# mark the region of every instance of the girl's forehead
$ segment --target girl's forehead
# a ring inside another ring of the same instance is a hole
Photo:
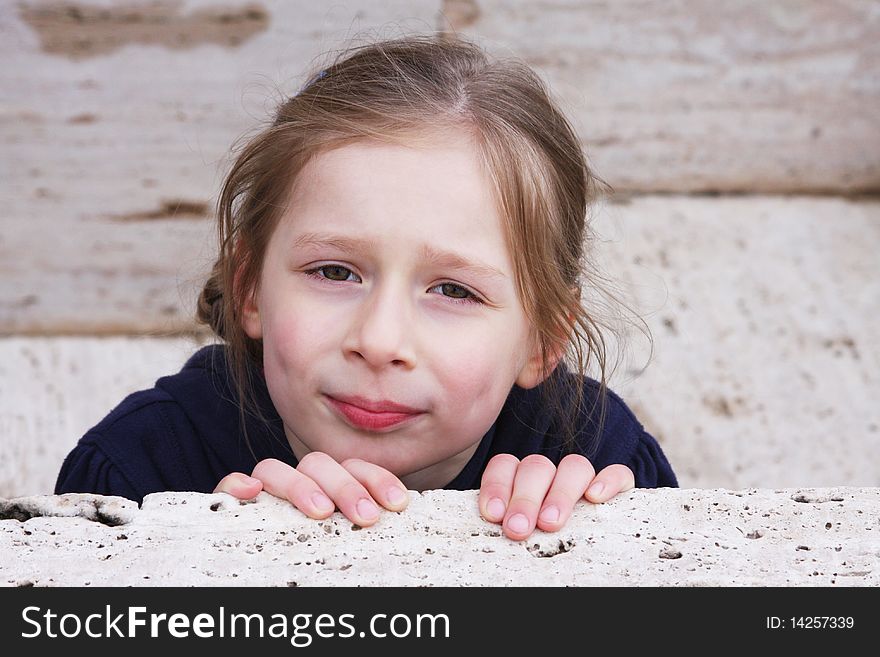
[[[361,140],[318,153],[308,163],[302,173],[321,178],[336,178],[354,183],[365,181],[377,182],[384,179],[412,185],[430,183],[431,179],[421,174],[439,175],[465,181],[476,173],[483,178],[482,166],[476,146],[469,140],[457,137],[444,140],[438,139],[427,143],[403,144],[369,140]]]
[[[466,142],[444,142],[433,148],[359,142],[326,152],[310,161],[296,182],[293,197],[284,218],[283,241],[290,248],[317,250],[331,248],[347,252],[377,254],[392,249],[419,256],[441,265],[462,265],[483,278],[510,279],[512,271],[505,230],[491,193],[491,186],[482,174],[477,154]]]
[[[459,219],[475,224],[488,223],[494,229],[499,228],[498,211],[491,180],[484,170],[477,150],[467,141],[457,140],[416,147],[377,142],[356,142],[320,154],[309,160],[294,181],[290,201],[292,207],[302,212],[320,209],[323,213],[337,212],[349,215],[392,214],[395,218],[413,221],[422,216],[450,222]]]

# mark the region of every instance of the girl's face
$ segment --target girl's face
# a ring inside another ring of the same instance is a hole
[[[323,451],[338,461],[355,457],[380,465],[397,475],[408,487],[420,490],[445,486],[462,469],[497,416],[514,383],[528,389],[540,383],[540,368],[530,337],[530,328],[515,288],[512,264],[488,179],[481,170],[474,146],[463,137],[427,149],[360,141],[322,154],[309,161],[294,185],[289,206],[268,243],[258,292],[244,305],[244,328],[250,337],[263,340],[265,375],[271,397],[284,423],[287,438],[299,460],[310,451]],[[400,404],[418,414],[368,413],[356,407],[370,402]]]

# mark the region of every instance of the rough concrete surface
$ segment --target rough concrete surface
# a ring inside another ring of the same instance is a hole
[[[205,341],[197,338],[117,337],[106,338],[31,338],[17,337],[0,339],[0,497],[51,494],[63,459],[85,432],[97,423],[131,392],[152,387],[159,377],[179,371],[185,362]]]
[[[822,489],[750,489],[746,490],[636,489],[598,506],[580,502],[564,530],[553,534],[538,531],[524,542],[512,542],[477,514],[476,492],[411,492],[410,505],[403,513],[384,513],[374,527],[357,529],[338,512],[323,522],[309,519],[292,506],[263,492],[252,502],[241,502],[225,494],[163,493],[147,496],[140,511],[132,500],[79,494],[0,500],[0,575],[0,584],[11,586],[126,586],[130,585],[415,586],[621,585],[628,586],[878,586],[880,579],[880,488],[830,488]]]
[[[739,197],[723,199],[649,196],[602,209],[597,222],[602,240],[595,248],[604,269],[651,329],[654,353],[640,333],[626,346],[629,357],[612,384],[661,443],[685,486],[707,488],[879,486],[880,478],[880,347],[876,318],[880,316],[880,203],[828,198]]]

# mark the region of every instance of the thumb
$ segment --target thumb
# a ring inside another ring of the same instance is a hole
[[[250,499],[256,496],[263,488],[263,482],[257,479],[238,472],[234,472],[226,476],[218,483],[213,492],[215,493],[224,492],[229,494],[239,499]]]

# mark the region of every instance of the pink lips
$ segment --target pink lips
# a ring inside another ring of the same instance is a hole
[[[360,397],[351,397],[337,398],[326,396],[330,403],[351,425],[357,428],[372,431],[377,431],[396,426],[421,415],[423,411],[388,401],[373,402]]]

